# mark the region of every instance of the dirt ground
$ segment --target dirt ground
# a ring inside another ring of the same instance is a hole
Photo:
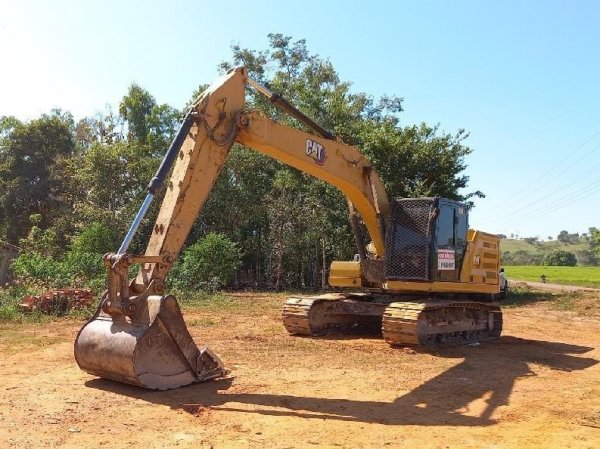
[[[600,289],[580,286],[570,285],[555,284],[551,283],[546,283],[527,281],[513,281],[512,284],[522,285],[526,285],[534,289],[539,290],[557,291],[572,292],[579,292],[596,293],[600,292]]]
[[[600,448],[600,320],[551,309],[546,302],[505,309],[505,331],[501,339],[476,346],[456,347],[431,352],[389,348],[377,335],[331,336],[314,339],[287,336],[279,319],[282,296],[239,295],[228,307],[189,308],[184,312],[192,334],[199,344],[211,346],[223,359],[232,373],[227,378],[165,392],[155,392],[92,377],[76,368],[71,345],[82,322],[69,319],[44,324],[0,325],[0,448],[6,448],[246,448],[542,448]]]

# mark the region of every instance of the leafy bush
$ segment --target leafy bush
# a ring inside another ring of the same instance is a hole
[[[60,287],[68,285],[70,277],[62,263],[54,258],[44,256],[38,253],[22,252],[12,263],[12,270],[15,277],[24,285],[37,285],[49,288],[52,287]]]
[[[578,265],[583,266],[597,266],[599,259],[591,250],[580,250],[575,253]]]
[[[518,250],[513,253],[507,251],[502,254],[501,260],[503,265],[541,265],[543,261],[543,254],[530,253],[526,251],[522,250]]]
[[[242,252],[236,244],[224,235],[216,233],[210,233],[196,243],[190,246],[184,251],[180,261],[175,264],[171,273],[171,281],[174,286],[183,289],[200,289],[210,291],[214,291],[227,285],[232,281],[236,270],[241,264]]]
[[[91,288],[96,291],[103,290],[106,282],[106,269],[101,254],[85,252],[79,252],[71,251],[66,254],[65,258],[61,263],[63,270],[68,273],[70,281],[69,286],[74,287],[82,287],[86,286]]]
[[[546,255],[544,259],[544,265],[553,266],[576,266],[577,262],[576,256],[572,253],[562,250],[553,250]]]
[[[22,285],[44,288],[79,287],[89,287],[97,291],[102,290],[105,284],[106,272],[101,256],[115,246],[116,237],[114,231],[99,223],[92,223],[73,239],[72,245],[62,258],[50,255],[40,250],[39,239],[32,232],[28,238],[30,243],[29,250],[21,253],[12,263],[12,269],[15,276]],[[45,233],[40,236],[45,237]]]
[[[26,317],[19,308],[19,304],[23,296],[36,293],[36,291],[20,286],[4,287],[0,286],[0,323],[2,322],[21,321],[27,318],[37,320],[41,318],[40,314],[32,314]]]
[[[102,254],[117,250],[118,238],[116,231],[98,222],[95,222],[83,229],[81,233],[74,237],[70,251],[79,254],[83,253]]]
[[[600,258],[600,230],[599,230],[595,228],[590,228],[590,240],[589,247],[591,252],[595,253],[596,257]]]
[[[118,237],[116,232],[112,229],[95,221],[74,238],[70,249],[62,262],[64,269],[71,274],[72,286],[87,286],[97,291],[103,289],[106,281],[106,269],[101,257],[106,253],[115,250],[118,243]]]
[[[59,251],[57,243],[57,236],[56,231],[52,228],[43,230],[38,226],[42,220],[42,214],[32,214],[29,218],[31,225],[28,235],[24,238],[19,240],[19,246],[23,252],[31,252],[41,254],[47,256],[51,256],[56,255]]]
[[[537,245],[535,244],[539,243],[539,242],[537,237],[527,237],[523,239],[526,243],[528,243],[532,245]]]

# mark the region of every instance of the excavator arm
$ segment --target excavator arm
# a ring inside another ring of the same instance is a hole
[[[117,253],[104,255],[104,261],[108,270],[108,287],[95,314],[80,331],[75,342],[75,357],[80,367],[89,373],[149,388],[166,389],[223,375],[223,363],[207,348],[197,348],[185,325],[175,298],[165,294],[164,282],[211,190],[234,143],[239,143],[314,176],[339,188],[347,197],[351,222],[361,258],[367,258],[355,211],[359,212],[374,244],[375,251],[371,258],[381,260],[385,255],[384,240],[385,227],[389,217],[389,203],[382,182],[366,158],[354,147],[344,144],[282,98],[248,78],[245,68],[236,68],[212,84],[190,108],[179,131],[148,188],[148,193],[125,238]],[[251,85],[269,98],[275,105],[314,130],[316,135],[281,124],[258,113],[245,111],[245,88]],[[164,187],[166,192],[145,253],[139,256],[127,254],[127,249],[153,198]],[[137,277],[129,282],[129,266],[140,265]],[[172,171],[169,181],[165,184],[166,176]]]
[[[331,134],[311,121],[308,125],[317,129],[318,136],[281,124],[266,117],[259,112],[245,112],[244,90],[249,81],[245,68],[236,68],[207,89],[194,106],[192,114],[194,122],[178,153],[164,199],[146,251],[146,257],[161,256],[161,262],[142,269],[135,283],[137,292],[147,286],[151,280],[163,282],[172,263],[178,255],[224,164],[232,145],[236,142],[316,177],[340,189],[347,197],[352,215],[353,208],[358,211],[372,239],[378,259],[385,255],[384,234],[385,223],[389,216],[389,203],[382,182],[367,159],[354,147],[332,138]],[[296,112],[295,116],[303,121],[308,118],[285,101],[285,111]],[[251,80],[251,85],[258,86],[262,93],[274,95],[265,88]],[[277,97],[277,107],[284,101],[281,97]]]
[[[384,223],[389,214],[388,200],[381,181],[369,162],[356,148],[334,140],[327,140],[284,125],[265,117],[256,111],[243,115],[237,141],[264,154],[322,180],[340,189],[360,214],[373,241],[378,258],[385,255],[384,243]]]

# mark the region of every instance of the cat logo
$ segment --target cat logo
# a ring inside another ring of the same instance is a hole
[[[314,159],[315,163],[320,166],[324,164],[327,156],[325,147],[319,143],[310,139],[307,139],[306,142],[305,154],[310,157]]]

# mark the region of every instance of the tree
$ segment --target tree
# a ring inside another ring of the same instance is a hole
[[[94,222],[84,228],[78,235],[76,235],[73,239],[70,249],[71,252],[80,253],[90,253],[102,255],[115,249],[118,239],[114,228],[102,224],[98,222]]]
[[[196,243],[188,247],[183,253],[181,260],[173,269],[173,283],[180,288],[192,288],[208,290],[215,290],[229,284],[233,279],[236,270],[239,266],[241,261],[241,253],[238,246],[224,235],[210,232]]]
[[[0,116],[0,143],[2,143],[0,146],[0,151],[3,151],[5,145],[4,141],[11,133],[17,127],[22,125],[22,122],[17,119],[16,117],[12,116]]]
[[[71,115],[55,109],[52,113],[26,123],[8,119],[3,119],[0,158],[0,215],[1,231],[10,243],[15,243],[27,233],[30,215],[40,214],[42,219],[39,225],[42,230],[51,226],[53,222],[63,216],[68,216],[71,209],[70,198],[66,196],[67,186],[74,173],[62,170],[65,163],[75,152],[75,142],[73,136],[74,123]]]
[[[580,237],[579,233],[569,233],[565,230],[562,230],[557,237],[557,240],[563,243],[568,244],[575,244],[580,242]]]
[[[578,265],[583,266],[596,266],[598,263],[598,257],[593,251],[589,250],[580,250],[575,253]]]
[[[519,250],[513,253],[509,251],[504,252],[501,257],[501,261],[503,265],[541,265],[543,262],[543,255],[535,253],[531,253],[523,250]]]
[[[594,253],[599,259],[600,257],[600,230],[599,230],[595,228],[590,228],[590,234],[589,247],[590,251]]]
[[[158,102],[147,90],[133,83],[120,103],[117,114],[109,110],[75,123],[70,115],[59,111],[24,124],[11,117],[0,118],[0,236],[9,235],[13,242],[29,234],[36,242],[53,248],[21,263],[35,272],[47,260],[57,260],[55,273],[43,275],[55,284],[99,275],[97,248],[113,249],[136,213],[148,183],[176,129],[181,110]],[[282,288],[323,286],[331,260],[349,260],[356,251],[344,196],[335,188],[254,151],[235,145],[186,243],[187,247],[172,273],[194,284],[201,274],[194,272],[192,260],[210,260],[200,249],[219,240],[237,259],[235,272],[236,280],[247,285],[274,285]],[[439,125],[400,126],[403,98],[389,94],[377,99],[366,93],[353,91],[352,84],[341,79],[331,61],[310,53],[304,40],[295,40],[280,34],[270,34],[267,49],[253,50],[234,45],[232,59],[220,65],[222,70],[244,63],[251,76],[288,99],[293,104],[349,144],[355,145],[373,162],[390,196],[443,196],[470,202],[482,192],[463,193],[468,186],[465,158],[472,150],[466,145],[467,131],[443,132]],[[305,125],[279,111],[264,97],[249,89],[247,108],[257,108],[284,124],[305,130]],[[130,252],[142,252],[161,201],[160,197],[154,201],[131,246]],[[218,285],[225,285],[230,279],[212,275],[200,281],[208,286],[215,278]],[[32,226],[29,217],[36,213],[40,221]],[[223,241],[235,242],[236,251]]]
[[[553,266],[576,266],[577,262],[576,256],[572,253],[562,250],[553,250],[546,255],[544,259],[544,265]]]
[[[469,133],[461,129],[455,134],[440,133],[438,126],[423,124],[407,127],[400,126],[399,117],[402,110],[402,97],[386,96],[376,99],[364,93],[352,92],[351,83],[341,80],[331,62],[309,52],[305,40],[297,40],[278,34],[269,34],[270,49],[264,50],[249,50],[234,44],[232,61],[220,64],[223,72],[237,65],[245,65],[253,78],[285,97],[305,113],[348,143],[356,145],[374,164],[390,196],[438,195],[463,200],[482,194],[477,191],[464,196],[458,192],[468,184],[468,177],[463,174],[465,167],[464,157],[472,150],[463,144]],[[255,241],[255,236],[266,236],[268,244],[263,246],[267,262],[266,278],[281,286],[315,285],[322,276],[332,257],[348,258],[356,251],[348,224],[346,205],[342,195],[334,188],[259,154],[254,160],[261,162],[255,167],[271,174],[259,190],[252,181],[253,220],[240,217],[241,210],[236,210],[237,222],[245,222],[244,231],[249,241]],[[233,204],[227,201],[236,194],[238,179],[243,178],[260,180],[257,172],[232,176],[233,165],[240,162],[237,155],[241,150],[235,147],[195,230],[214,222],[218,227],[229,226],[229,222],[220,216]],[[303,129],[304,125],[274,108],[268,100],[250,89],[247,108],[259,108],[280,122]],[[243,209],[247,206],[237,202],[235,208]],[[245,251],[248,257],[253,257],[251,252]]]
[[[179,111],[166,104],[157,104],[155,98],[146,90],[134,83],[129,88],[128,92],[121,101],[118,112],[127,125],[128,131],[128,141],[138,143],[144,145],[148,144],[150,148],[154,151],[156,156],[161,156],[169,142],[176,132],[178,120],[181,115]]]
[[[84,228],[96,222],[114,230],[120,235],[124,235],[145,195],[147,184],[157,169],[160,160],[152,155],[147,146],[134,142],[119,142],[107,145],[96,142],[89,149],[78,161],[75,177],[81,191],[86,193],[75,202],[75,218],[79,228]],[[131,251],[142,251],[153,225],[152,221],[161,202],[161,194],[153,203],[151,209],[135,237]]]
[[[439,134],[438,126],[431,126],[424,124],[406,127],[399,126],[399,115],[402,111],[402,97],[386,96],[376,100],[364,93],[351,93],[351,83],[341,81],[331,62],[309,53],[304,40],[293,42],[291,38],[278,34],[269,34],[271,51],[255,51],[233,46],[233,63],[224,63],[220,66],[224,71],[238,64],[245,64],[251,74],[272,89],[295,101],[295,105],[322,125],[332,130],[348,143],[357,145],[375,166],[391,196],[439,195],[457,199],[466,199],[457,192],[467,186],[468,178],[461,173],[466,167],[463,158],[472,151],[462,143],[469,136],[466,131],[460,130],[455,134]],[[278,120],[301,127],[298,123],[277,110],[264,98],[251,94],[250,103],[266,110]]]
[[[119,113],[122,119],[126,121],[128,125],[128,139],[145,144],[149,133],[149,128],[148,119],[151,114],[152,110],[156,105],[154,97],[147,91],[135,83],[129,86],[127,95],[124,96],[119,106]]]
[[[81,119],[75,126],[75,137],[78,148],[83,152],[88,149],[93,143],[110,144],[116,143],[124,140],[123,129],[125,122],[123,118],[113,112],[111,107],[108,105],[104,113],[97,112],[94,116]]]

